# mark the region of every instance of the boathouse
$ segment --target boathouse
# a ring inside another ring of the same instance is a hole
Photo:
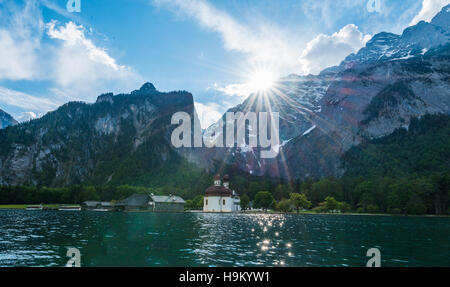
[[[150,194],[135,194],[119,202],[115,205],[115,209],[119,211],[130,211],[163,212],[184,212],[184,207],[185,201],[181,197],[172,195],[166,196],[161,196]]]

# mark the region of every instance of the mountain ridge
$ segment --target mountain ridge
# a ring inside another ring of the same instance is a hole
[[[11,126],[17,125],[18,123],[12,116],[1,109],[0,110],[0,129],[3,129],[8,127]]]
[[[173,128],[170,123],[171,114],[180,111],[184,111],[194,116],[194,106],[192,94],[185,92],[172,92],[164,93],[149,88],[151,84],[146,84],[136,93],[114,95],[110,93],[99,96],[96,103],[90,104],[79,102],[70,102],[38,119],[0,131],[0,184],[25,185],[44,184],[50,186],[62,186],[87,182],[98,184],[126,182],[127,173],[126,169],[135,172],[137,177],[142,173],[155,171],[158,165],[163,166],[182,161],[178,154],[171,148],[170,137]],[[134,161],[135,166],[129,166]]]
[[[413,119],[429,114],[450,114],[450,50],[448,24],[448,5],[429,23],[421,22],[398,35],[383,32],[376,35],[357,53],[349,56],[337,67],[327,68],[318,75],[300,76],[293,75],[280,79],[277,83],[278,93],[263,96],[257,93],[250,96],[241,104],[230,109],[231,112],[256,112],[271,111],[280,113],[280,153],[276,159],[264,159],[260,157],[261,149],[245,146],[230,148],[191,148],[175,149],[171,144],[171,133],[175,127],[171,122],[171,116],[176,112],[184,111],[197,121],[192,94],[185,91],[161,93],[150,83],[145,83],[141,88],[126,94],[101,94],[95,103],[70,102],[36,120],[0,130],[0,185],[32,185],[65,186],[82,183],[101,185],[133,184],[148,185],[171,181],[180,174],[187,185],[195,185],[196,177],[185,170],[192,170],[199,175],[198,167],[214,173],[223,166],[228,166],[249,175],[292,180],[299,179],[343,176],[346,170],[342,157],[348,150],[367,141],[387,136],[400,128],[408,128]],[[433,30],[438,34],[431,42],[421,37]],[[419,35],[417,39],[411,39],[415,33]],[[213,126],[204,132],[212,132]]]

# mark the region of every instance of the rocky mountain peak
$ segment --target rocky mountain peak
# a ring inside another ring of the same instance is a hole
[[[149,82],[146,82],[146,83],[142,85],[142,87],[138,90],[133,91],[132,94],[151,94],[157,92],[157,90],[153,84]]]
[[[112,104],[114,101],[113,97],[114,97],[113,93],[105,93],[107,94],[103,94],[98,97],[96,103],[108,102],[108,103]]]

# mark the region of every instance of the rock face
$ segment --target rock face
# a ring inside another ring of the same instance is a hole
[[[0,129],[4,129],[4,128],[18,124],[18,123],[12,116],[0,109]]]
[[[128,95],[106,94],[99,96],[97,102],[93,104],[74,102],[66,104],[55,111],[51,112],[39,119],[0,131],[0,184],[21,185],[32,185],[41,184],[51,186],[65,186],[81,183],[104,184],[110,182],[123,182],[125,177],[134,176],[138,177],[142,172],[150,173],[170,162],[179,160],[179,156],[171,147],[170,139],[172,128],[170,120],[174,112],[184,111],[194,116],[193,96],[186,92],[176,92],[164,93],[157,91],[152,84],[148,83],[141,88]]]
[[[298,178],[332,176],[341,176],[344,172],[341,161],[342,153],[364,141],[391,134],[395,129],[408,126],[412,118],[427,114],[450,113],[450,5],[447,5],[430,23],[422,22],[405,30],[402,35],[383,33],[377,34],[358,53],[348,56],[339,66],[326,69],[320,75],[303,77],[291,76],[281,80],[270,95],[252,95],[243,103],[230,111],[254,112],[267,111],[266,107],[271,107],[272,111],[280,111],[280,136],[281,144],[279,156],[275,159],[260,159],[259,149],[244,148],[216,149],[201,152],[201,160],[196,161],[211,169],[214,162],[225,159],[226,164],[233,165],[250,174],[288,178]]]

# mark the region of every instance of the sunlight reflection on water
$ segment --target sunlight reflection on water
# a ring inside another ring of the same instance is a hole
[[[450,218],[358,216],[319,215],[221,214],[187,213],[175,214],[84,212],[66,213],[46,211],[2,211],[0,213],[0,266],[63,266],[67,261],[66,252],[68,247],[80,248],[82,256],[82,266],[364,266],[367,261],[365,254],[369,247],[378,247],[382,253],[382,264],[389,266],[428,266],[432,265],[449,266]]]

